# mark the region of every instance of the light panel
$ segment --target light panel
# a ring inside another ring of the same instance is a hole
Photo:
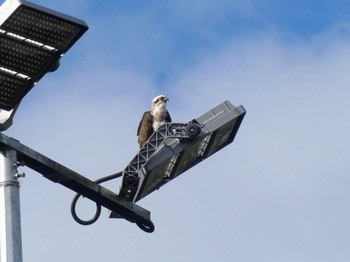
[[[155,167],[148,170],[147,165],[143,166],[147,173],[140,186],[135,198],[135,202],[143,198],[154,191],[199,163],[208,157],[221,149],[233,141],[233,139],[237,131],[235,131],[238,118],[236,118],[231,121],[223,125],[213,132],[204,137],[201,137],[187,144],[181,152],[174,157],[168,159]]]
[[[28,87],[32,87],[32,83],[26,79],[22,79],[3,72],[0,69],[0,107],[6,110],[10,110],[10,109],[15,107],[19,102],[21,98],[25,95],[25,93],[28,89]]]
[[[19,0],[6,0],[0,7],[0,90],[1,94],[0,101],[0,109],[10,110],[17,106],[21,100],[42,77],[48,72],[56,70],[59,64],[60,59],[79,38],[87,31],[88,27],[84,21],[78,19],[32,3],[27,1]]]
[[[8,19],[2,24],[1,28],[6,31],[16,34],[35,41],[61,50],[65,53],[72,44],[72,41],[84,33],[88,29],[85,25],[76,21],[77,20],[72,21],[68,20],[61,16],[56,16],[53,14],[46,12],[49,10],[42,11],[36,6],[35,10],[32,6],[28,6],[24,1],[24,4],[18,7]]]
[[[228,144],[232,142],[237,131],[237,126],[236,128],[237,121],[240,119],[234,119],[221,127],[214,132],[213,133],[210,141],[204,154],[204,157],[208,157],[216,152]]]
[[[54,60],[57,60],[58,56],[57,52],[48,50],[37,46],[27,42],[22,41],[5,34],[0,34],[0,44],[1,48],[0,57],[0,66],[12,71],[25,75],[35,80],[40,78],[46,72],[48,67],[52,64]]]

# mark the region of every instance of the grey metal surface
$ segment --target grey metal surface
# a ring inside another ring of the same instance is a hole
[[[14,109],[12,109],[8,111],[0,109],[0,132],[7,130],[12,124],[13,122],[13,118],[15,114],[18,107],[19,106],[15,106]]]
[[[233,141],[244,117],[246,112],[242,106],[236,107],[232,105],[229,101],[225,101],[211,110],[199,117],[187,123],[167,123],[154,132],[147,142],[123,171],[123,181],[118,195],[125,197],[131,201],[136,202],[181,174],[229,144]],[[193,129],[200,128],[197,134],[190,133],[192,127]]]
[[[0,132],[0,148],[9,148],[17,152],[17,160],[26,166],[36,171],[53,182],[58,183],[80,194],[93,201],[118,214],[123,218],[133,223],[148,225],[152,223],[150,219],[150,212],[135,204],[117,195],[111,191],[58,163],[52,160],[30,148],[22,144],[18,141],[5,135]]]
[[[0,261],[9,262],[22,262],[22,251],[21,228],[20,204],[19,187],[19,183],[16,177],[17,170],[16,165],[16,152],[13,150],[4,148],[0,148]]]

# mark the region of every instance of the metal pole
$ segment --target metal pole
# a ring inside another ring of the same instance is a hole
[[[22,262],[22,252],[21,229],[19,183],[16,175],[17,173],[17,166],[16,164],[17,160],[16,151],[8,149],[0,150],[0,262]]]

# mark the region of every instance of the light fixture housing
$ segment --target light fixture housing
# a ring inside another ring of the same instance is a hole
[[[35,4],[27,1],[19,0],[6,0],[0,7],[0,109],[10,111],[16,107],[23,98],[46,73],[56,70],[62,57],[88,29],[87,24],[81,20]]]
[[[137,202],[146,196],[177,177],[183,173],[233,142],[246,112],[243,106],[234,107],[229,101],[225,101],[201,116],[187,123],[167,123],[154,132],[138,153],[124,170],[122,184],[119,191],[119,195],[133,202]],[[110,217],[115,218],[119,215],[112,213]]]

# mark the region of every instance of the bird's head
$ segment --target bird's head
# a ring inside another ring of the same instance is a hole
[[[152,100],[152,108],[166,106],[166,102],[170,99],[169,98],[163,95],[160,95],[156,97]]]

